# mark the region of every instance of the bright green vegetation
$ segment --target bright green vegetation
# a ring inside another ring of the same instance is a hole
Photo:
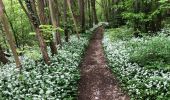
[[[27,58],[27,56],[23,57],[23,66],[21,72],[18,71],[13,64],[6,65],[1,68],[0,71],[0,98],[4,100],[11,100],[22,99],[33,100],[31,99],[38,100],[42,99],[63,100],[75,100],[75,99],[77,95],[77,81],[78,81],[80,77],[79,73],[78,66],[81,60],[84,50],[88,43],[88,37],[90,36],[84,35],[79,41],[75,36],[71,38],[72,40],[68,43],[63,44],[62,48],[58,49],[58,54],[54,56],[51,60],[52,62],[50,66],[46,65],[43,61],[36,62],[33,60]]]
[[[134,41],[130,41],[128,45],[127,43],[127,47],[129,47],[129,46],[134,49],[130,51],[130,62],[135,62],[142,66],[146,68],[157,69],[170,69],[170,38],[165,35],[160,35],[158,36],[142,38],[144,39],[141,42],[140,40],[135,43]]]
[[[110,37],[112,41],[116,41],[122,39],[122,40],[126,40],[132,38],[133,36],[133,29],[129,27],[125,26],[121,26],[123,27],[117,28],[106,30]]]
[[[141,38],[134,38],[133,36],[129,35],[131,31],[131,29],[123,28],[115,28],[117,29],[112,29],[107,31],[104,38],[103,42],[107,59],[108,59],[109,65],[114,73],[122,83],[122,86],[129,94],[132,100],[169,100],[170,96],[170,75],[169,71],[170,67],[170,38],[167,34],[168,30],[159,32],[159,35],[153,36],[145,36]],[[121,34],[125,34],[122,37]]]

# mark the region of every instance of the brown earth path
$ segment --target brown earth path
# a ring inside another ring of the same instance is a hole
[[[128,96],[122,92],[118,84],[118,82],[114,76],[111,71],[107,66],[102,45],[102,41],[104,30],[102,27],[99,27],[94,33],[92,39],[91,39],[84,58],[82,63],[80,67],[81,73],[81,78],[79,82],[79,87],[78,100],[130,100]]]

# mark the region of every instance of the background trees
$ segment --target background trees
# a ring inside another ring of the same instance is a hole
[[[3,14],[8,22],[7,28],[5,28],[4,33],[11,32],[13,33],[13,36],[15,40],[15,42],[11,42],[13,47],[17,46],[17,52],[16,50],[14,55],[22,54],[20,56],[31,47],[33,48],[39,46],[41,51],[41,53],[46,64],[50,64],[50,58],[47,50],[48,46],[52,49],[50,50],[52,55],[57,54],[57,45],[62,45],[61,41],[61,37],[64,36],[66,42],[69,42],[69,34],[74,33],[78,34],[77,35],[79,39],[79,33],[84,33],[86,29],[86,21],[87,17],[85,13],[88,11],[89,15],[91,15],[89,19],[90,27],[92,27],[92,23],[94,23],[90,21],[94,18],[95,23],[98,23],[97,16],[95,5],[96,0],[91,1],[87,1],[89,5],[87,5],[89,9],[85,9],[87,2],[86,0],[76,0],[78,1],[72,0],[63,0],[65,1],[59,0],[11,0],[7,1],[4,1],[6,7],[7,8],[3,10]],[[2,59],[7,61],[1,49],[2,54],[1,56],[5,59]],[[8,50],[8,47],[4,49],[4,50]],[[3,42],[5,41],[0,41]]]
[[[155,33],[160,30],[165,26],[167,26],[169,15],[169,1],[167,0],[135,0],[10,0],[8,1],[4,0],[5,8],[3,11],[8,21],[8,23],[11,28],[9,29],[13,34],[15,41],[18,53],[22,54],[31,47],[35,47],[39,46],[45,62],[49,65],[50,59],[47,48],[50,47],[50,54],[53,55],[57,54],[57,45],[62,45],[61,37],[64,37],[66,42],[69,42],[69,38],[71,34],[77,34],[78,38],[80,34],[85,32],[86,29],[91,27],[96,24],[100,21],[106,22],[110,23],[108,27],[118,27],[123,25],[127,25],[129,27],[133,27],[134,34],[143,33]],[[4,35],[1,40],[3,49],[6,51],[9,51],[6,42]],[[3,34],[6,32],[1,29]]]
[[[112,24],[111,26],[115,27],[120,26],[125,24],[124,22],[126,22],[126,24],[132,27],[134,27],[135,32],[137,30],[138,30],[142,32],[151,32],[156,33],[154,32],[160,31],[160,29],[164,26],[164,22],[168,16],[167,17],[167,12],[170,6],[169,5],[169,1],[167,0],[149,0],[151,1],[145,0],[112,0],[113,6],[110,11],[114,14],[113,20],[108,22]],[[106,7],[109,7],[106,2],[110,2],[108,1],[104,2],[103,0],[104,3],[102,4],[106,6],[103,8],[105,12],[108,12]],[[106,21],[108,18],[106,17],[111,16],[113,15],[111,14],[105,14],[106,18]],[[112,21],[115,22],[117,23],[112,23]],[[117,24],[117,25],[114,24],[118,23]]]

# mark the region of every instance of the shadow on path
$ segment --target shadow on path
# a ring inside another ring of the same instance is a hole
[[[81,78],[79,82],[79,89],[78,100],[130,100],[129,97],[122,92],[118,84],[118,82],[112,73],[107,66],[106,61],[104,57],[104,53],[102,45],[102,41],[104,30],[102,27],[99,27],[95,32],[93,35],[92,39],[91,39],[84,58],[82,63],[80,67],[81,73]]]

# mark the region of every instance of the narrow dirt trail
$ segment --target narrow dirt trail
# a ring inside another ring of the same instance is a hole
[[[118,81],[116,79],[112,74],[112,73],[107,66],[106,61],[104,57],[104,53],[102,45],[102,41],[104,29],[101,27],[99,27],[95,32],[93,35],[92,39],[90,41],[89,48],[88,46],[87,50],[85,54],[85,57],[80,67],[81,73],[81,78],[79,82],[79,91],[78,100],[129,100],[129,97],[123,93],[118,85]]]

